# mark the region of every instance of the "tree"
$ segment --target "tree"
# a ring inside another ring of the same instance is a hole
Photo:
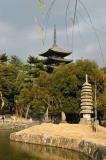
[[[98,96],[102,93],[104,92],[104,82],[103,78],[104,74],[99,68],[95,62],[93,62],[86,60],[82,61],[80,60],[75,63],[60,66],[58,69],[53,72],[52,77],[52,81],[50,89],[51,91],[50,93],[55,96],[56,96],[60,97],[62,105],[62,111],[67,112],[79,113],[80,109],[80,101],[82,84],[85,82],[85,75],[88,74],[89,76],[89,81],[92,85],[92,86],[94,90],[95,79],[95,77],[97,81],[97,85],[98,93],[97,91]],[[60,109],[59,111],[61,111]]]
[[[97,86],[98,111],[102,113],[103,117],[105,117],[106,109],[105,100],[106,92],[105,88],[106,84],[105,74],[104,70],[99,68],[95,62],[92,62],[88,60],[80,60],[74,63],[69,64],[65,65],[64,64],[59,67],[52,72],[54,73],[49,74],[39,65],[42,64],[44,68],[44,66],[42,61],[35,58],[32,62],[33,57],[30,57],[31,63],[34,62],[34,65],[26,64],[21,64],[19,60],[16,56],[12,56],[9,64],[7,63],[0,63],[0,91],[2,92],[2,96],[5,103],[3,108],[7,110],[11,113],[16,112],[18,116],[22,116],[26,117],[31,116],[38,113],[44,113],[47,118],[49,112],[53,114],[58,113],[62,113],[64,116],[63,112],[68,113],[77,113],[77,115],[80,111],[80,101],[82,84],[85,82],[85,76],[87,73],[89,77],[89,81],[92,85],[93,89],[94,92],[95,79],[96,80]],[[0,101],[1,104],[3,102],[1,101]]]
[[[102,120],[106,120],[106,93],[105,93],[101,95],[100,95],[97,102],[99,114],[101,115],[102,119]]]
[[[8,55],[7,57],[6,53],[2,53],[1,55],[0,53],[0,63],[4,63],[8,61]]]
[[[15,55],[12,55],[10,58],[9,63],[14,65],[17,66],[21,66],[22,64],[21,60]]]
[[[41,60],[36,57],[30,55],[28,58],[27,62],[34,67],[38,68],[40,70],[45,70],[44,67],[44,60]]]
[[[102,69],[106,75],[106,67],[103,67]]]
[[[39,62],[38,58],[35,57],[30,55],[27,60],[28,63],[30,64],[34,64],[39,63]]]
[[[29,111],[31,105],[32,99],[33,98],[29,89],[27,88],[23,88],[20,92],[20,94],[19,95],[15,97],[16,105],[16,115],[20,117],[24,117],[23,116],[27,119]]]
[[[4,104],[4,108],[8,109],[10,113],[11,113],[14,107],[14,97],[17,93],[17,88],[15,84],[17,75],[18,73],[17,69],[13,66],[9,64],[3,64],[5,63],[1,64],[0,65],[0,78],[1,76],[0,81],[0,90],[2,93],[3,98],[5,103]]]
[[[101,116],[102,114],[101,118],[102,116],[102,120],[106,120],[106,67],[102,69],[104,72],[104,81],[105,85],[104,88],[104,92],[101,94],[100,95],[97,102],[98,106],[98,110],[100,114]]]

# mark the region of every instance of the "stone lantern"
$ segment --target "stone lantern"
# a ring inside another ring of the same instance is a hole
[[[80,119],[80,123],[85,124],[91,124],[91,120],[92,116],[91,116],[93,113],[93,97],[92,88],[90,83],[88,83],[88,75],[86,75],[86,82],[83,84],[81,94],[81,109],[80,113],[81,117]]]

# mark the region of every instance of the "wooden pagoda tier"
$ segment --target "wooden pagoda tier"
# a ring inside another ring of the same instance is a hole
[[[53,44],[53,47],[49,49],[44,53],[40,54],[40,56],[47,57],[54,57],[52,56],[56,57],[59,57],[63,58],[71,54],[72,52],[65,51],[64,49],[59,47],[57,44]]]
[[[45,62],[45,63],[50,70],[51,67],[51,72],[55,67],[56,69],[59,65],[63,64],[66,64],[72,62],[72,60],[65,59],[65,57],[70,55],[73,53],[68,51],[67,51],[57,45],[56,40],[56,28],[54,28],[54,42],[52,47],[45,52],[39,55],[47,58]]]

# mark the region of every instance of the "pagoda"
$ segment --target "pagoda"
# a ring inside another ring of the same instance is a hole
[[[54,42],[51,48],[49,49],[45,52],[39,55],[45,57],[46,57],[45,63],[49,72],[51,72],[60,65],[62,64],[66,64],[72,62],[72,60],[65,59],[65,57],[70,55],[71,54],[73,53],[68,51],[67,51],[60,47],[58,45],[56,41],[56,26],[54,26]]]
[[[88,83],[88,75],[86,75],[86,82],[83,84],[81,94],[81,109],[80,114],[81,116],[80,123],[87,124],[91,124],[92,120],[93,108],[93,97],[92,88],[90,83]]]

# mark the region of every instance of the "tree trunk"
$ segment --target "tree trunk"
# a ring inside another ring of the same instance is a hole
[[[19,115],[21,119],[23,114],[23,109],[21,108],[19,108]]]
[[[16,109],[15,112],[17,118],[19,115],[18,111],[18,107],[16,105]]]
[[[44,115],[44,121],[47,122],[48,122],[48,106],[47,109]]]
[[[29,118],[28,117],[29,109],[30,109],[30,105],[27,105],[27,111],[26,109],[25,119]]]

